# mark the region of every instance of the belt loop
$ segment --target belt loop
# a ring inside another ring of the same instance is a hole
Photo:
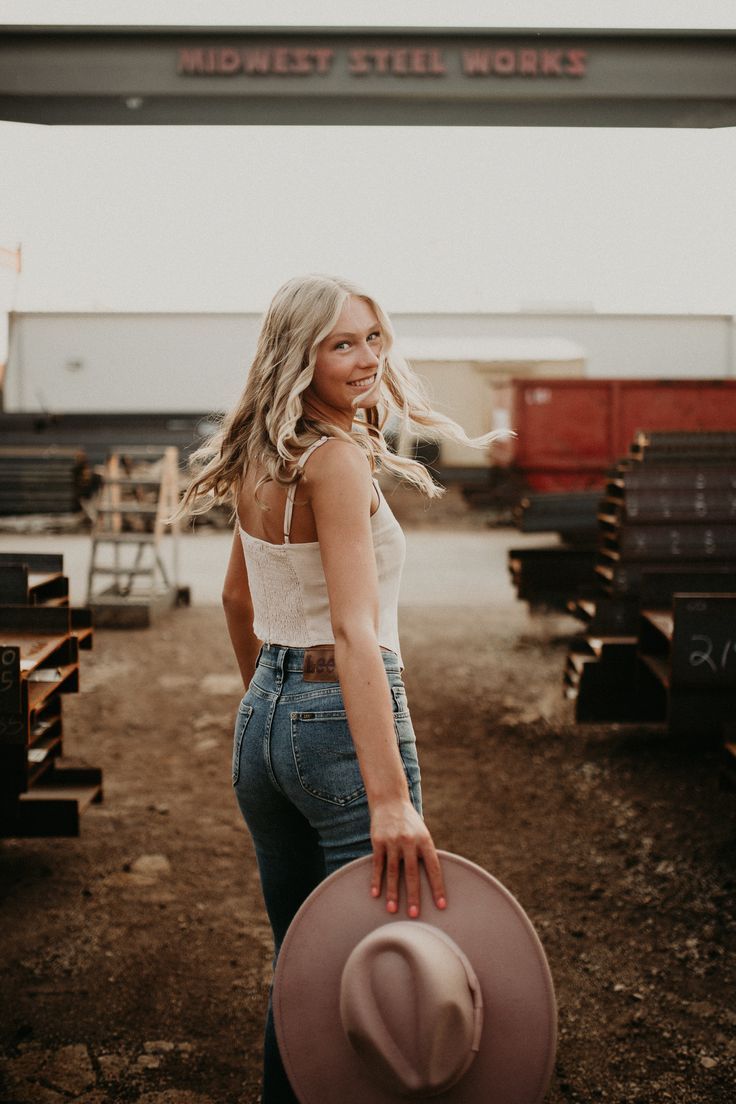
[[[280,686],[283,682],[284,678],[284,673],[286,669],[286,661],[288,653],[288,648],[280,648],[276,658],[277,678]]]

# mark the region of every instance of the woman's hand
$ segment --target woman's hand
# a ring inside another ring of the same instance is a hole
[[[380,894],[385,869],[387,912],[398,912],[400,867],[403,863],[408,916],[418,918],[420,910],[420,885],[419,860],[423,861],[435,904],[440,910],[446,907],[446,894],[440,862],[428,828],[409,799],[377,804],[371,811],[371,832],[373,851],[371,894],[377,898]]]

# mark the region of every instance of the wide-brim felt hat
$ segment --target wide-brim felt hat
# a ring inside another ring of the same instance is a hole
[[[280,950],[273,989],[274,1021],[284,1067],[300,1104],[396,1104],[408,1100],[435,1100],[453,1104],[541,1104],[556,1060],[557,1014],[553,983],[543,947],[522,906],[495,877],[461,856],[439,850],[448,903],[444,911],[435,907],[422,863],[422,908],[420,920],[407,920],[403,906],[396,915],[387,913],[384,900],[370,897],[371,856],[344,865],[318,885],[294,917]]]

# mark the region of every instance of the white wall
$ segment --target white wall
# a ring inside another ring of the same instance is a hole
[[[243,385],[258,333],[259,317],[231,315],[91,314],[81,315],[39,314],[14,316],[11,320],[11,351],[5,397],[5,410],[102,411],[211,411],[227,409],[233,403]]]
[[[428,316],[409,314],[394,319],[398,336],[419,333],[437,337],[471,337],[566,338],[578,345],[586,360],[585,374],[598,377],[617,376],[686,377],[690,375],[721,376],[736,375],[733,315],[671,315],[568,313],[549,312],[488,315],[448,315],[440,313]]]
[[[254,349],[261,317],[255,314],[44,314],[15,314],[11,327],[11,350],[5,399],[6,410],[103,411],[212,411],[230,408],[241,390]],[[443,350],[456,339],[459,349],[467,338],[554,337],[575,341],[585,359],[586,376],[719,377],[736,374],[733,318],[722,316],[555,315],[414,313],[393,315],[399,346],[404,336],[408,350],[413,339],[422,338],[422,347],[441,340]],[[433,382],[440,403],[448,399],[448,389],[438,384],[436,367],[424,372]],[[448,410],[468,421],[468,428],[480,432],[472,413],[464,414],[464,410]],[[485,385],[477,378],[463,400],[475,405],[471,396]],[[466,368],[465,377],[473,376],[473,369]]]
[[[28,197],[39,186],[43,176],[43,166],[48,142],[48,127],[0,122],[0,246],[12,252],[20,245],[32,237],[32,224]],[[19,274],[8,262],[8,256],[0,253],[0,367],[6,363],[8,354],[8,314],[19,306],[22,286],[27,284],[27,274],[23,271]]]

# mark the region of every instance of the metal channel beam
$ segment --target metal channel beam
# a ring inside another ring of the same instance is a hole
[[[122,28],[102,31],[92,28],[0,28],[0,119],[49,124],[444,125],[711,127],[736,125],[736,32],[566,31],[541,29],[411,30],[304,29]]]

